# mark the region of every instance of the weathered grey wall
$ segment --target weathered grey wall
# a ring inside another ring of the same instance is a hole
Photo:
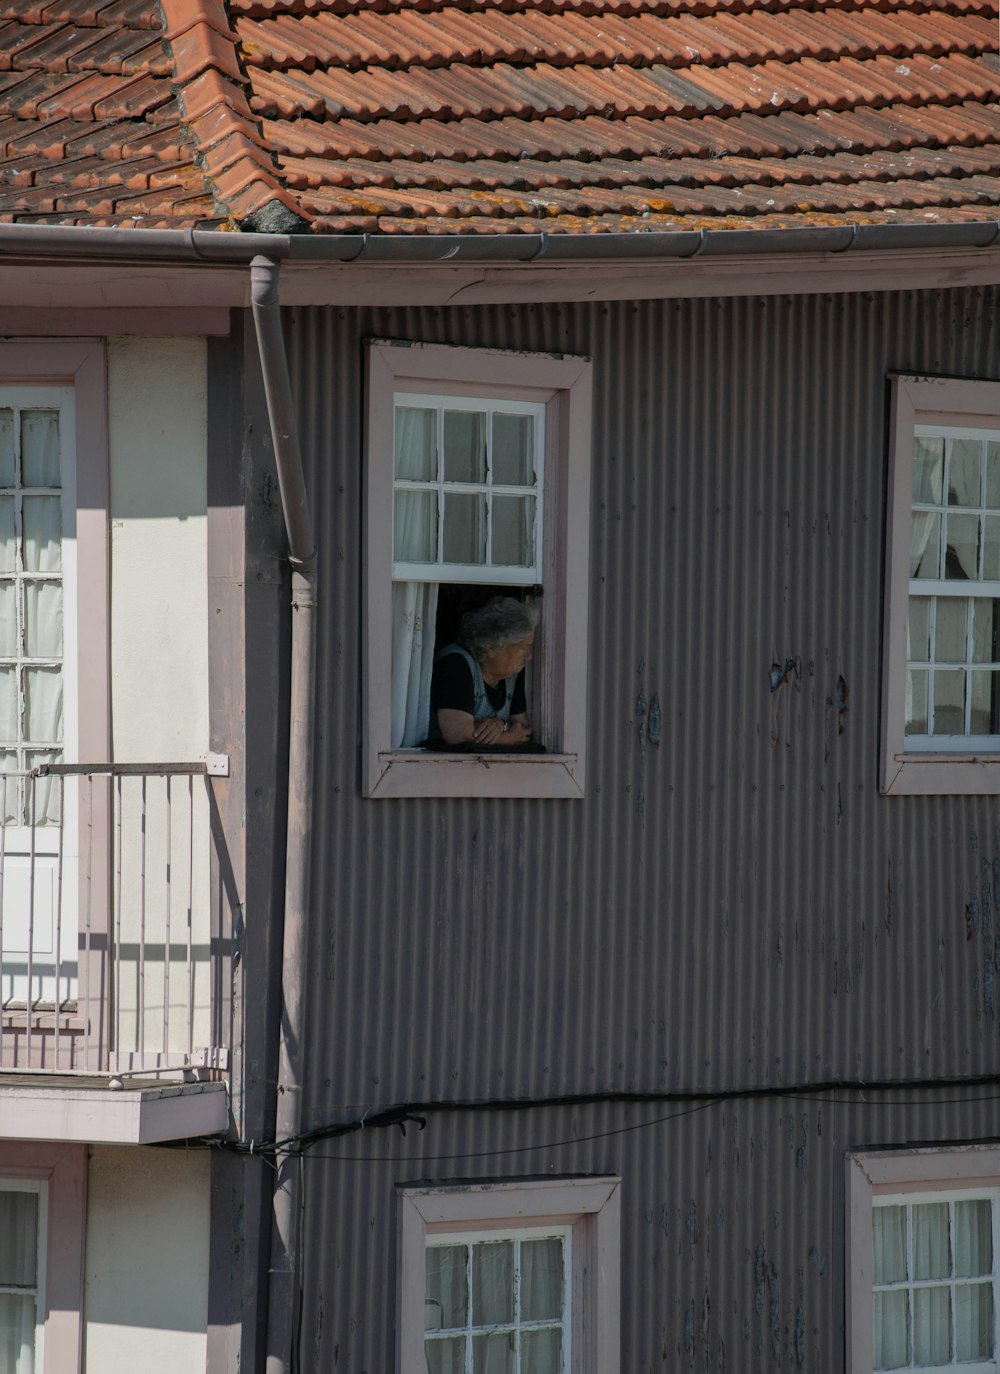
[[[996,1071],[1000,816],[993,798],[881,798],[876,787],[888,371],[1000,377],[998,293],[958,291],[552,307],[290,313],[290,342],[322,554],[317,914],[310,965],[307,1126],[406,1099],[530,1096],[618,1089],[726,1089],[850,1078],[950,1077]],[[362,340],[366,335],[591,354],[595,364],[588,796],[584,802],[366,801],[359,796]],[[434,1118],[423,1133],[372,1133],[314,1147],[305,1164],[307,1234],[303,1317],[304,1369],[390,1370],[395,1279],[393,1185],[397,1180],[607,1170],[624,1176],[624,1369],[843,1369],[843,1151],[856,1145],[1000,1135],[998,1103],[960,1087],[945,1094],[907,1090],[880,1107],[854,1093],[687,1108],[617,1106]],[[789,659],[802,669],[772,695],[768,672]],[[663,719],[658,743],[647,728],[654,698]],[[345,1157],[388,1155],[399,1162],[348,1163]],[[616,1133],[683,1109],[673,1122]]]

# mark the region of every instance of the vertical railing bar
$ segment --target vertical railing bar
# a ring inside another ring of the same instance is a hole
[[[122,779],[120,775],[116,780],[116,803],[117,813],[115,818],[116,848],[115,934],[113,960],[115,995],[114,1022],[114,1048],[117,1055],[121,1055],[121,938],[122,916],[123,813],[124,809],[123,802]]]
[[[4,945],[3,914],[4,908],[4,885],[7,823],[8,775],[4,773],[2,779],[2,817],[0,817],[0,1065],[3,1065],[4,1009],[3,985]]]
[[[36,820],[37,780],[33,772],[29,774],[30,792],[29,901],[26,1008],[27,1023],[26,1040],[27,1067],[32,1068],[33,1014],[32,993],[35,904],[36,854]]]
[[[147,775],[142,775],[141,787],[140,905],[139,958],[139,998],[137,1047],[141,1060],[145,1053],[145,993],[146,929],[146,876],[147,816]]]
[[[189,1059],[193,1052],[194,990],[193,919],[193,869],[194,861],[193,840],[194,826],[193,809],[194,782],[193,777],[188,775],[188,788],[189,838],[187,849],[188,892],[187,897],[187,1001],[187,1044]]]
[[[87,806],[86,819],[87,841],[85,865],[84,938],[84,961],[82,971],[78,969],[78,994],[82,996],[83,1033],[84,1041],[84,1066],[91,1069],[91,1026],[90,967],[91,945],[93,832],[93,775],[87,775]]]
[[[172,903],[171,888],[172,862],[172,776],[166,775],[166,827],[166,895],[163,990],[164,1010],[163,1035],[163,1056],[166,1064],[169,1051],[171,934],[171,907]]]
[[[55,780],[58,785],[58,831],[56,877],[55,977],[54,1002],[54,1062],[57,1072],[60,1067],[61,1042],[60,1037],[61,1002],[61,960],[62,938],[64,850],[65,816],[65,778],[60,777]]]

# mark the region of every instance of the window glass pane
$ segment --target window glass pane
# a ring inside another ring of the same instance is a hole
[[[27,582],[24,587],[25,633],[25,652],[30,657],[52,658],[61,656],[63,639],[62,602],[62,586],[54,582]]]
[[[905,730],[906,735],[926,735],[928,731],[928,672],[920,670],[907,670]]]
[[[908,1293],[904,1291],[876,1292],[873,1296],[873,1362],[876,1370],[895,1369],[909,1364],[909,1316]]]
[[[37,1232],[38,1222],[38,1195],[33,1192],[0,1191],[0,1286],[33,1287],[36,1282]]]
[[[19,711],[18,670],[11,666],[0,667],[0,743],[15,745],[19,742]]]
[[[968,608],[968,601],[964,598],[937,598],[936,603],[935,651],[933,660],[937,663],[963,663],[966,659],[966,631]]]
[[[521,1242],[521,1317],[524,1322],[562,1317],[563,1304],[563,1242],[557,1237]]]
[[[25,689],[25,739],[34,742],[61,742],[63,729],[63,674],[60,668],[29,668],[24,669]]]
[[[986,506],[991,509],[1000,509],[1000,441],[989,440],[986,446]]]
[[[61,481],[59,449],[59,416],[57,411],[41,410],[24,410],[21,417],[22,481],[25,486],[59,488]]]
[[[942,495],[944,447],[944,439],[932,437],[916,437],[914,443],[913,484],[913,499],[915,503],[940,504]]]
[[[974,735],[992,735],[1000,733],[1000,673],[974,670],[971,674],[971,707],[970,732]]]
[[[972,661],[979,663],[997,662],[1000,654],[1000,601],[978,598],[973,602],[973,632]]]
[[[908,614],[908,636],[907,655],[908,659],[923,662],[929,661],[930,655],[929,639],[930,635],[930,613],[931,599],[923,597],[911,597],[909,601]]]
[[[452,482],[486,483],[486,414],[479,412],[451,411],[445,410],[444,415],[444,481]]]
[[[992,1208],[988,1198],[955,1202],[955,1274],[959,1277],[968,1277],[992,1274],[993,1264],[992,1227]]]
[[[914,1312],[913,1357],[915,1366],[924,1366],[946,1364],[950,1358],[951,1316],[951,1300],[950,1289],[946,1287],[916,1288],[913,1293]]]
[[[946,544],[944,566],[944,578],[953,580],[976,579],[978,575],[980,520],[977,515],[951,514],[946,518]]]
[[[885,1206],[873,1208],[873,1258],[874,1282],[878,1284],[902,1281],[907,1278],[906,1241],[906,1209],[901,1206]]]
[[[494,495],[492,505],[493,530],[492,561],[494,565],[530,568],[534,561],[534,498]]]
[[[513,1321],[513,1272],[514,1246],[511,1240],[478,1243],[473,1248],[473,1324],[477,1326]]]
[[[914,511],[912,518],[910,567],[911,577],[936,579],[940,577],[940,556],[941,518],[938,514]]]
[[[396,490],[394,504],[394,559],[403,562],[437,562],[437,491],[408,491]]]
[[[16,655],[18,649],[17,594],[17,585],[11,581],[0,581],[0,656],[9,657]]]
[[[15,485],[14,431],[14,420],[13,411],[9,408],[1,408],[0,413],[0,487],[11,487]]]
[[[465,1374],[465,1337],[450,1337],[441,1339],[429,1340],[425,1342],[425,1351],[427,1374]]]
[[[494,484],[527,486],[534,484],[533,453],[534,419],[528,415],[508,415],[496,413],[493,418],[492,479]]]
[[[960,670],[936,670],[933,679],[934,720],[932,733],[936,735],[959,735],[965,733],[964,712],[964,693],[965,673]]]
[[[16,752],[0,751],[0,813],[6,823],[18,821],[22,813],[19,779],[15,776],[19,766]]]
[[[981,442],[976,439],[953,439],[949,446],[948,483],[948,505],[980,507],[981,502]]]
[[[426,1259],[425,1330],[448,1329],[465,1326],[467,1321],[467,1247],[463,1245],[427,1247]]]
[[[59,497],[35,497],[25,496],[22,505],[23,557],[25,570],[30,572],[57,573],[61,570],[61,509]]]
[[[395,474],[397,478],[418,481],[437,481],[436,434],[436,410],[403,406],[397,406],[395,412]]]
[[[0,1297],[0,1369],[11,1374],[33,1374],[35,1367],[34,1354],[36,1315],[36,1301],[34,1297],[3,1293]]]
[[[521,1339],[521,1374],[560,1374],[562,1367],[562,1333],[559,1327],[523,1332]]]
[[[913,1205],[912,1211],[913,1243],[913,1266],[915,1279],[946,1278],[950,1276],[950,1250],[949,1207],[947,1203]]]
[[[443,551],[444,562],[450,563],[484,565],[486,561],[486,498],[478,494],[448,493],[445,497]]]
[[[986,515],[984,522],[983,575],[984,579],[993,580],[1000,579],[1000,516]]]
[[[17,539],[15,521],[15,504],[14,497],[0,497],[0,572],[14,572],[16,568],[17,546]]]
[[[56,825],[60,823],[62,790],[63,786],[62,780],[56,777],[42,777],[28,783],[28,815],[33,794],[35,823],[39,825]],[[27,769],[32,769],[44,764],[57,764],[63,761],[62,751],[56,750],[32,750],[25,753],[25,765]]]
[[[500,1332],[473,1336],[473,1364],[474,1374],[513,1374],[514,1342],[513,1332]]]
[[[957,1360],[964,1361],[992,1358],[994,1352],[992,1287],[988,1284],[973,1285],[957,1285],[955,1291]]]

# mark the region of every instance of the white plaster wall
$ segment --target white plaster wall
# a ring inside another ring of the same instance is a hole
[[[207,365],[205,340],[195,338],[126,338],[108,341],[111,601],[112,735],[116,762],[193,762],[207,751],[209,738],[207,568]],[[119,1021],[114,1041],[125,1052],[186,1051],[193,1012],[192,1048],[207,1047],[211,1038],[209,1010],[209,820],[205,779],[176,778],[170,785],[170,807],[165,779],[150,779],[146,785],[145,850],[143,854],[141,782],[133,778],[122,782],[121,874],[122,969],[116,999]],[[169,934],[171,961],[167,980],[163,956]],[[164,1033],[164,1003],[169,1003],[169,1030]],[[193,951],[194,971],[188,970],[188,946]]]
[[[84,1286],[84,1374],[198,1374],[206,1368],[209,1262],[210,1177],[208,1151],[133,1147],[93,1147],[89,1161]]]
[[[208,739],[207,511],[206,451],[207,395],[205,340],[167,337],[110,340],[108,350],[111,552],[111,611],[113,742],[117,762],[186,760],[206,751]]]

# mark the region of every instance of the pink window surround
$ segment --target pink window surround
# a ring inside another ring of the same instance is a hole
[[[918,426],[973,427],[1000,431],[1000,382],[931,377],[892,376],[882,679],[882,712],[880,786],[883,795],[1000,794],[1000,752],[957,753],[946,750],[930,752],[906,747],[905,706],[911,538],[913,514],[913,461],[915,432]],[[967,582],[968,596],[976,596],[976,582]]]
[[[23,339],[0,340],[0,386],[71,386],[74,392],[76,509],[75,522],[77,594],[77,732],[79,761],[107,761],[110,757],[110,701],[108,508],[109,504],[107,374],[105,345],[103,339]],[[110,882],[110,841],[106,783],[97,782],[90,821],[91,835],[86,844],[93,857],[89,879],[94,941],[89,972],[90,988],[106,987],[106,953]],[[107,1054],[107,1005],[105,999],[100,1026],[91,1025],[92,1065],[75,1059],[74,1067],[99,1069]],[[17,1065],[28,1069],[49,1067],[49,1035],[37,1033],[31,1064]],[[25,1013],[3,1011],[6,1043],[13,1044]],[[79,872],[81,911],[86,899],[84,889],[87,876]],[[85,853],[82,816],[78,852]],[[81,954],[81,985],[85,980]]]
[[[37,1374],[78,1374],[82,1366],[82,1331],[86,1174],[86,1146],[27,1141],[0,1143],[0,1188],[5,1179],[43,1181],[48,1187],[44,1329],[44,1364]]]
[[[581,798],[585,793],[585,767],[592,365],[588,358],[379,341],[368,344],[366,363],[366,546],[364,588],[363,794],[373,798],[432,797]],[[394,431],[394,398],[399,393],[540,402],[545,408],[545,487],[541,616],[535,659],[539,683],[539,724],[545,755],[445,755],[390,748]]]

